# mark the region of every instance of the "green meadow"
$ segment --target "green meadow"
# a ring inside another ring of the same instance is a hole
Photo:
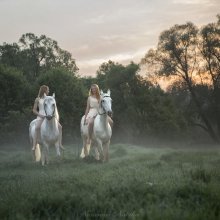
[[[60,159],[55,157],[55,149],[50,148],[50,164],[44,167],[39,163],[33,162],[31,153],[28,147],[10,148],[4,148],[0,150],[0,219],[82,219],[150,219],[155,220],[164,219],[179,220],[183,219],[202,220],[209,220],[220,219],[220,149],[213,147],[194,148],[152,147],[121,144],[112,144],[110,148],[110,161],[106,163],[98,163],[92,160],[84,161],[78,158],[78,149],[74,146],[66,146],[66,150]]]

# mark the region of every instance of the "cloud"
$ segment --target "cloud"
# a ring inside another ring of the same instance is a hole
[[[0,43],[7,42],[17,42],[21,35],[28,32],[32,32],[38,36],[43,34],[57,41],[60,47],[72,53],[73,57],[80,68],[80,73],[90,73],[94,75],[101,63],[106,62],[111,59],[117,62],[128,63],[132,60],[138,62],[139,57],[145,54],[150,47],[156,47],[160,33],[165,30],[176,24],[182,24],[188,21],[192,21],[196,25],[203,25],[215,21],[215,17],[219,12],[220,4],[220,0],[140,0],[136,1],[132,0],[113,0],[109,1],[97,0],[67,0],[63,1],[59,0],[40,0],[36,1],[24,0],[0,0],[0,24],[1,28]]]
[[[188,5],[201,4],[199,5],[204,4],[211,4],[211,1],[209,0],[173,0],[173,3],[176,4],[190,4]]]
[[[107,62],[110,60],[115,62],[118,63],[125,65],[129,64],[132,61],[138,63],[145,54],[148,48],[144,47],[146,48],[141,48],[135,51],[129,51],[122,53],[115,54],[111,56],[102,57],[93,59],[86,60],[78,62],[77,63],[78,68],[79,66],[80,72],[81,74],[86,75],[91,75],[95,76],[96,70],[97,72],[99,65],[100,67],[102,63]]]
[[[103,15],[99,15],[99,16],[91,18],[89,18],[84,22],[87,22],[89,24],[101,24],[105,23],[105,18],[104,20],[105,16]]]

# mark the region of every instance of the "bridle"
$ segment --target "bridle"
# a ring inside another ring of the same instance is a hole
[[[104,95],[102,98],[100,105],[100,107],[105,111],[102,113],[101,114],[98,110],[98,114],[101,115],[107,114],[107,112],[102,104],[103,98],[109,97],[110,99],[110,96],[108,95]]]
[[[52,115],[48,115],[45,107],[47,105],[45,103],[46,99],[45,99],[43,104],[44,106],[44,110],[46,115],[46,119],[49,120],[51,120],[54,116],[55,118],[55,105],[54,108]]]

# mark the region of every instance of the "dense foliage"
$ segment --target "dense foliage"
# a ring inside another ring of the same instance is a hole
[[[196,116],[196,119],[191,119],[194,125],[197,125],[205,130],[214,141],[220,143],[220,62],[220,16],[217,16],[218,18],[217,22],[206,25],[199,30],[195,25],[189,22],[183,25],[176,25],[161,33],[158,44],[156,49],[150,49],[142,60],[143,64],[147,65],[153,75],[176,78],[180,82],[178,87],[175,88],[179,90],[187,90],[188,94],[189,94],[194,106],[192,115]]]
[[[204,26],[200,29],[191,23],[176,25],[161,33],[157,48],[149,50],[142,60],[141,66],[132,62],[126,66],[110,61],[102,64],[97,71],[96,77],[84,77],[77,74],[78,68],[70,53],[60,48],[57,42],[43,35],[38,37],[31,33],[23,34],[18,43],[0,45],[0,142],[8,142],[22,140],[28,141],[28,125],[33,118],[32,107],[40,85],[45,84],[49,86],[51,93],[55,92],[61,123],[63,127],[64,141],[71,140],[72,141],[80,139],[79,125],[81,117],[84,113],[89,88],[92,83],[96,83],[104,90],[110,89],[113,102],[113,117],[114,123],[113,140],[118,140],[139,142],[155,138],[167,139],[180,138],[196,138],[202,141],[201,136],[208,140],[205,131],[214,141],[219,142],[220,138],[220,86],[219,82],[220,76],[220,21],[218,16],[218,22]],[[152,77],[175,77],[175,82],[165,91],[152,81]],[[143,78],[139,73],[143,65],[147,65],[147,73]]]

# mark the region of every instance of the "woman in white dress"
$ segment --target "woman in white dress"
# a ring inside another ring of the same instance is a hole
[[[33,112],[37,117],[35,129],[35,136],[33,140],[33,145],[32,150],[34,151],[36,147],[38,140],[39,142],[40,135],[40,131],[41,125],[46,115],[45,113],[44,106],[44,94],[48,95],[49,93],[49,87],[45,85],[42,85],[39,90],[38,96],[35,100],[33,108]],[[59,140],[60,146],[63,150],[62,141],[62,127],[58,121],[58,126],[60,134]]]
[[[87,104],[85,113],[84,124],[88,124],[89,138],[87,139],[87,143],[89,144],[91,140],[93,130],[94,120],[96,116],[98,113],[99,104],[100,100],[100,93],[99,86],[96,84],[92,84],[90,89],[89,92],[89,96],[87,100]],[[112,128],[113,125],[113,122],[111,118],[109,117],[108,116],[108,120]]]

